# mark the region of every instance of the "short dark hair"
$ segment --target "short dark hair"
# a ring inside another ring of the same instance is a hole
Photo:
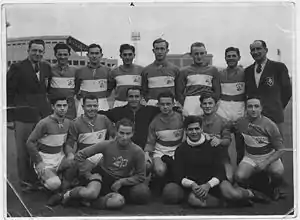
[[[120,54],[122,54],[124,50],[132,50],[132,51],[135,55],[135,47],[129,44],[123,44],[121,45],[119,50]]]
[[[193,47],[202,47],[206,48],[204,43],[200,42],[197,42],[193,43],[190,47],[190,55],[192,52]]]
[[[54,54],[56,54],[59,49],[67,49],[69,54],[70,54],[71,49],[68,45],[63,42],[61,42],[57,43],[54,47]]]
[[[212,98],[215,102],[216,104],[218,101],[218,99],[214,93],[210,92],[203,92],[202,94],[201,92],[200,100],[199,98],[201,105],[204,100],[205,99]]]
[[[128,96],[129,90],[139,90],[141,95],[142,91],[141,86],[131,86],[133,87],[129,87],[126,91],[126,98]]]
[[[262,40],[254,40],[252,44],[251,45],[255,42],[257,42],[255,41],[261,42],[262,46],[266,49],[267,47],[266,42]]]
[[[100,49],[100,53],[102,53],[102,49],[100,45],[98,44],[92,43],[94,44],[90,44],[88,47],[88,52],[89,52],[91,48],[99,48]]]
[[[34,39],[30,41],[28,47],[28,49],[30,49],[33,43],[34,44],[38,44],[43,45],[44,49],[45,47],[45,42],[41,39]]]
[[[232,47],[228,47],[227,49],[226,47],[225,53],[225,57],[226,55],[229,51],[235,51],[240,58],[240,52],[238,48]]]
[[[132,131],[134,131],[134,124],[130,119],[126,118],[123,118],[117,122],[116,124],[116,128],[117,132],[118,130],[121,125],[125,126],[132,127]]]
[[[152,46],[153,44],[153,48],[155,48],[155,44],[164,42],[165,44],[166,42],[166,47],[168,50],[169,46],[169,42],[166,40],[161,38],[157,38],[159,39],[154,40]]]
[[[193,123],[199,123],[200,127],[202,126],[202,118],[198,116],[192,115],[185,117],[184,121],[183,125],[184,123],[184,127],[185,129],[189,127],[187,126]]]
[[[175,98],[172,92],[168,91],[164,92],[163,92],[159,94],[157,99],[159,103],[160,101],[160,99],[163,98],[171,98],[174,103],[174,100]]]
[[[63,96],[52,96],[50,99],[50,101],[51,105],[55,105],[57,101],[62,101],[66,100],[67,102],[67,97]]]
[[[245,103],[247,103],[247,101],[251,99],[255,99],[259,100],[261,105],[262,105],[261,98],[262,97],[256,94],[252,94],[254,95],[250,95],[246,97]]]
[[[89,94],[83,97],[83,105],[84,105],[87,99],[93,100],[97,100],[98,103],[98,99],[95,95]]]

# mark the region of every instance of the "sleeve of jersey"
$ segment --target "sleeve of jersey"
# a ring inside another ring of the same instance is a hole
[[[76,141],[77,143],[78,136],[78,132],[76,126],[75,121],[72,121],[70,124],[69,130],[68,131],[67,138],[65,146],[65,150],[66,152],[64,153],[68,154],[70,151],[74,152],[77,150],[75,149],[74,149]]]
[[[144,150],[146,152],[150,152],[151,154],[154,150],[156,142],[157,137],[156,134],[154,126],[155,120],[155,119],[150,123],[149,127],[148,132],[147,142]]]
[[[185,171],[184,150],[184,146],[180,145],[175,151],[174,162],[173,170],[175,182],[180,185],[182,185],[182,179],[186,177],[185,175]]]
[[[213,177],[215,177],[221,182],[226,179],[225,168],[222,162],[223,161],[222,154],[222,149],[218,148],[213,148],[214,152],[215,150],[214,165],[214,173]]]
[[[283,64],[281,73],[280,71],[280,75],[281,91],[281,99],[283,107],[284,108],[286,107],[292,95],[292,88],[291,81],[289,76],[287,67]]]
[[[222,133],[222,139],[229,139],[230,142],[231,140],[231,123],[229,121],[225,120],[223,120]]]
[[[145,155],[143,151],[139,149],[138,152],[135,152],[135,163],[134,172],[133,176],[126,178],[123,179],[123,185],[129,186],[132,185],[136,185],[136,184],[144,182],[146,174],[145,159]]]
[[[110,95],[112,91],[115,87],[116,86],[115,81],[115,80],[112,75],[113,70],[112,72],[112,70],[108,68],[108,75],[107,90],[108,96]]]
[[[274,122],[270,121],[271,122],[269,127],[268,128],[268,132],[270,136],[272,145],[276,150],[284,149],[285,148],[283,144],[283,139],[277,126]]]
[[[186,83],[186,72],[184,70],[180,70],[179,76],[177,77],[176,86],[177,97],[180,104],[183,105],[184,103],[184,93],[187,81]]]
[[[220,75],[217,69],[218,68],[215,68],[215,72],[214,76],[212,80],[212,85],[214,94],[217,99],[219,99],[220,98],[221,90],[220,78],[219,74]]]
[[[27,147],[31,160],[35,163],[33,164],[37,164],[43,161],[38,151],[38,140],[43,137],[46,132],[46,130],[43,122],[41,120],[36,126],[30,135],[27,141]]]
[[[148,96],[147,98],[148,90],[148,81],[145,69],[144,68],[141,74],[141,81],[142,95],[147,102],[148,100]]]

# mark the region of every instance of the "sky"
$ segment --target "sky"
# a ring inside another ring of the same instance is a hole
[[[291,75],[295,68],[293,62],[295,51],[295,15],[296,9],[294,4],[286,2],[282,3],[278,2],[226,3],[207,2],[181,3],[150,3],[136,2],[134,8],[127,3],[105,3],[63,3],[41,4],[11,4],[3,5],[6,9],[6,17],[11,25],[7,30],[8,38],[31,36],[52,35],[70,35],[86,44],[97,43],[101,45],[103,49],[104,57],[119,58],[119,45],[125,43],[132,43],[130,37],[132,31],[140,31],[141,39],[137,45],[137,64],[146,65],[155,60],[152,51],[152,41],[161,36],[170,42],[170,54],[182,54],[188,52],[191,44],[196,41],[203,42],[206,46],[208,53],[213,54],[213,65],[225,67],[224,54],[225,49],[230,46],[238,47],[241,52],[241,59],[240,63],[244,66],[250,65],[253,61],[250,55],[249,45],[256,39],[261,39],[266,41],[269,50],[268,57],[274,60],[278,60],[277,49],[281,50],[281,61],[286,64]]]

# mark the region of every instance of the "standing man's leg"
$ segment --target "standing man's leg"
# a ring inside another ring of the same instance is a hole
[[[23,182],[34,183],[37,179],[37,178],[32,165],[30,162],[30,158],[27,150],[26,143],[27,140],[35,125],[35,123],[26,123],[18,121],[16,121],[15,124],[15,133],[17,153],[17,161],[18,175],[20,182],[25,181]]]

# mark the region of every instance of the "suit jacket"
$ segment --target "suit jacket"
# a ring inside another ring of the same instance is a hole
[[[50,105],[46,97],[46,91],[47,89],[46,84],[51,73],[51,67],[48,63],[44,62],[40,62],[40,80],[38,79],[31,63],[28,59],[19,62],[12,65],[9,70],[7,74],[7,102],[9,106],[15,106],[13,115],[15,121],[29,122],[33,123],[37,122],[40,118],[44,118],[51,113]]]
[[[254,75],[255,73],[255,63],[251,65],[245,69],[245,85],[246,95],[249,96],[258,95],[261,99],[262,104],[263,108],[262,114],[274,121],[276,123],[282,123],[284,120],[284,115],[283,111],[290,99],[292,95],[292,88],[290,79],[287,67],[283,63],[270,60],[267,60],[267,62],[262,73],[258,87],[257,88]]]

